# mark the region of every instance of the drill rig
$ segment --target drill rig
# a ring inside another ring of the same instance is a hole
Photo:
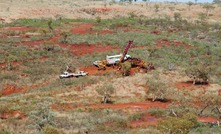
[[[127,53],[129,49],[133,43],[133,42],[131,39],[126,46],[123,52],[123,54],[116,55],[110,56],[106,56],[106,60],[96,61],[92,63],[99,68],[97,69],[100,70],[106,70],[106,66],[115,65],[117,65],[122,62],[127,60],[127,59],[131,57],[130,55],[127,55]]]
[[[131,67],[138,67],[143,68],[147,70],[155,69],[154,68],[154,67],[152,63],[148,63],[138,58],[133,58],[129,55],[127,55],[128,51],[132,45],[133,44],[133,40],[129,40],[128,44],[126,45],[122,54],[110,56],[106,56],[106,60],[96,61],[92,63],[99,68],[97,69],[100,70],[106,70],[106,66],[114,65],[119,66],[119,69],[121,69],[121,63],[128,62],[133,66]]]

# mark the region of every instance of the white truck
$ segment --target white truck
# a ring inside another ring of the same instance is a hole
[[[62,73],[59,77],[60,79],[65,78],[75,77],[86,76],[88,75],[88,72],[80,71],[76,73],[70,73],[66,71]]]
[[[108,56],[107,54],[106,58],[105,62],[106,60],[106,65],[112,65],[117,63],[121,61],[120,60],[122,56],[122,54],[118,54],[120,55],[116,55]],[[99,62],[100,61],[95,61],[94,60],[93,65],[98,66]],[[124,58],[124,60],[126,60],[131,57],[130,55],[126,55]]]

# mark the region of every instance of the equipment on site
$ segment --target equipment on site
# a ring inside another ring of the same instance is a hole
[[[129,49],[133,43],[133,42],[134,41],[130,40],[125,48],[123,53],[118,55],[108,56],[107,55],[105,60],[98,61],[94,61],[93,64],[94,65],[98,67],[98,70],[105,70],[106,68],[106,66],[115,65],[127,60],[127,59],[131,57],[130,55],[127,55],[127,53]]]
[[[66,69],[59,77],[60,79],[65,78],[75,77],[86,76],[88,75],[88,72],[80,71],[79,71],[75,73],[69,73],[72,72],[76,72],[74,70],[76,69],[72,70],[71,68],[72,66],[71,65],[67,65],[66,68]]]
[[[76,73],[70,73],[66,71],[62,73],[59,77],[60,79],[65,78],[75,77],[86,76],[88,75],[88,73],[83,71],[80,71]]]
[[[131,47],[133,43],[133,40],[129,40],[128,44],[126,45],[122,54],[110,56],[106,56],[106,59],[104,60],[98,61],[94,61],[93,64],[94,65],[98,67],[98,70],[105,70],[106,68],[106,66],[115,65],[119,67],[120,70],[121,66],[121,63],[128,62],[130,62],[133,68],[134,67],[138,67],[143,68],[147,70],[155,69],[154,68],[154,67],[152,63],[148,63],[138,58],[133,58],[129,55],[127,55],[128,51]]]

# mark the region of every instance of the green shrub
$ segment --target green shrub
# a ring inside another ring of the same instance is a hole
[[[1,130],[0,129],[0,134],[11,134],[9,131]]]
[[[167,114],[166,110],[158,108],[152,108],[147,111],[150,115],[157,117],[162,117],[167,115]]]
[[[106,84],[102,86],[98,86],[96,90],[98,94],[102,96],[103,97],[102,102],[103,103],[110,103],[111,102],[110,98],[111,96],[115,91],[115,89],[112,84],[107,84],[106,86]]]
[[[188,114],[183,115],[181,118],[173,117],[167,117],[166,119],[160,120],[158,121],[158,125],[157,127],[161,132],[166,133],[172,134],[175,133],[179,133],[188,134],[190,130],[191,129],[195,127],[197,123],[197,117],[195,115],[187,113]]]
[[[129,76],[130,74],[130,70],[132,66],[133,65],[129,62],[125,62],[120,64],[122,71],[123,69],[122,75],[125,76]]]
[[[40,104],[39,103],[38,108],[37,110],[39,111],[33,111],[29,114],[30,120],[29,119],[30,123],[30,127],[31,126],[35,128],[40,132],[45,129],[43,128],[46,127],[46,131],[47,129],[47,127],[45,126],[49,125],[54,125],[54,115],[50,110],[47,104]],[[50,129],[49,130],[54,131],[56,130],[52,129],[48,128]]]
[[[131,115],[127,118],[131,121],[136,121],[140,120],[143,116],[143,113],[136,113]]]
[[[66,134],[64,132],[55,128],[51,126],[47,126],[43,128],[43,133],[41,134]]]
[[[147,80],[146,84],[148,87],[148,89],[146,93],[147,97],[147,99],[152,99],[152,101],[157,101],[155,100],[162,101],[167,101],[166,97],[167,99],[167,97],[171,92],[171,91],[165,82],[161,79],[160,80],[159,74],[154,74],[154,76],[153,76]]]

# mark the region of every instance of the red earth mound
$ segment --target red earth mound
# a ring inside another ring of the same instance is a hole
[[[191,91],[196,90],[196,89],[201,91],[201,93],[205,93],[206,92],[206,88],[210,85],[208,84],[196,84],[194,85],[192,81],[188,81],[186,82],[179,82],[175,84],[175,87],[179,90],[190,90]]]
[[[23,88],[19,88],[14,85],[6,85],[2,90],[1,95],[4,96],[11,95],[11,94],[24,92],[27,91]]]
[[[58,111],[62,111],[73,110],[75,107],[76,109],[76,107],[70,104],[52,104],[51,107],[51,109]]]
[[[0,114],[0,119],[5,119],[14,118],[19,119],[23,119],[27,116],[23,115],[25,114],[19,111],[11,111],[9,112],[4,112]]]
[[[98,12],[105,12],[114,10],[118,10],[115,8],[96,8],[94,9]]]
[[[101,31],[97,30],[93,30],[93,24],[88,24],[84,23],[86,24],[76,24],[72,30],[71,28],[71,32],[74,34],[110,34],[114,32],[112,31],[107,29],[105,30],[99,30]]]
[[[170,103],[154,102],[139,102],[135,103],[131,103],[115,104],[97,104],[86,106],[90,108],[96,108],[94,109],[101,108],[101,109],[104,108],[120,109],[130,108],[131,109],[143,110],[147,110],[151,108],[157,107],[158,108],[166,108],[169,104]]]
[[[157,118],[148,114],[144,114],[142,118],[141,119],[136,121],[132,121],[129,123],[132,127],[136,128],[137,127],[146,127],[150,125],[155,125],[156,127],[157,123],[157,121],[161,118]]]
[[[81,70],[89,73],[89,75],[101,75],[105,73],[114,73],[115,71],[115,74],[117,70],[116,66],[115,68],[111,67],[106,67],[106,70],[97,70],[99,69],[95,66],[85,66],[87,67],[82,67]]]
[[[91,24],[76,24],[75,27],[70,31],[74,34],[85,34],[89,32],[89,31],[93,31],[92,30],[93,25]]]
[[[198,117],[198,121],[200,121],[204,123],[215,123],[219,121],[215,118],[213,117],[212,117]]]
[[[157,45],[158,47],[169,46],[173,45],[178,46],[182,46],[186,48],[190,48],[192,46],[188,44],[187,44],[177,41],[171,41],[164,39],[162,40],[157,41]]]

